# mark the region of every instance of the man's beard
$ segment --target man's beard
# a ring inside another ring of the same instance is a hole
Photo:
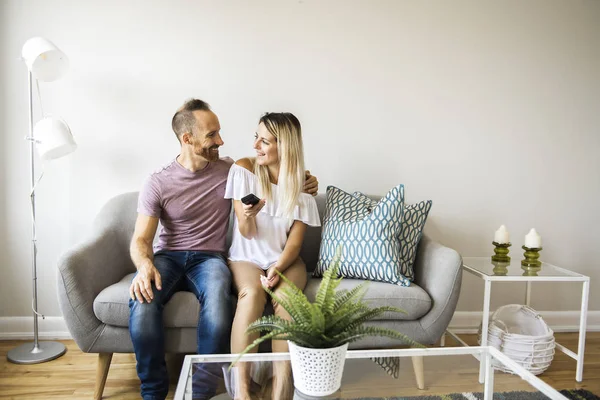
[[[213,147],[206,148],[202,148],[200,153],[199,155],[211,162],[213,162],[219,160],[218,146],[211,146]],[[211,151],[211,149],[215,149],[218,151]]]

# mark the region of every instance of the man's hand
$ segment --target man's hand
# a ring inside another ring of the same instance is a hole
[[[253,205],[250,204],[246,205],[247,204],[242,204],[244,212],[245,217],[251,219],[251,218],[255,218],[256,216],[264,206],[266,203],[265,199],[261,199],[257,204]]]
[[[310,194],[315,197],[318,193],[318,181],[316,177],[311,175],[309,170],[308,172],[308,169],[305,173],[305,184],[304,182],[303,192]]]
[[[153,300],[152,283],[154,280],[157,290],[161,290],[161,277],[159,272],[153,264],[139,269],[133,280],[129,290],[131,300],[137,300],[141,303],[145,301],[149,303]]]

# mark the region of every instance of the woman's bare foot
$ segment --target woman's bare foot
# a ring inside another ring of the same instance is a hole
[[[250,393],[251,381],[248,366],[246,363],[240,363],[238,366],[233,368],[232,371],[233,384],[234,388],[233,392],[235,400],[253,400]]]
[[[271,400],[292,400],[294,391],[293,381],[290,361],[276,361],[274,364],[274,372],[272,393]]]
[[[250,393],[249,386],[244,385],[242,388],[239,384],[234,392],[234,400],[253,400],[253,398]]]

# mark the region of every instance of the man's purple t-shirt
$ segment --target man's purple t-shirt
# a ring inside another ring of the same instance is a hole
[[[138,199],[138,213],[159,218],[162,225],[158,241],[153,250],[198,251],[226,252],[226,238],[232,202],[224,197],[229,169],[234,162],[231,158],[226,157],[214,162],[210,162],[201,170],[194,172],[187,170],[175,160],[149,176],[143,186]]]

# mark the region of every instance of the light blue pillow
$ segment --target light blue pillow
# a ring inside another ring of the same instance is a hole
[[[341,248],[340,275],[346,278],[362,279],[385,282],[406,286],[410,285],[410,280],[399,273],[399,267],[401,250],[398,240],[402,227],[402,218],[404,207],[404,186],[400,185],[395,187],[372,208],[365,206],[364,201],[344,191],[333,186],[327,187],[326,202],[326,209],[323,222],[323,229],[318,263],[313,275],[319,277],[330,267],[338,249]]]
[[[400,245],[400,256],[399,273],[412,281],[414,278],[414,270],[413,266],[416,256],[417,248],[423,233],[423,229],[433,202],[429,200],[404,206],[401,232],[398,238]],[[376,205],[377,201],[373,200],[361,192],[354,192],[353,195],[363,203],[364,207],[373,209]]]

